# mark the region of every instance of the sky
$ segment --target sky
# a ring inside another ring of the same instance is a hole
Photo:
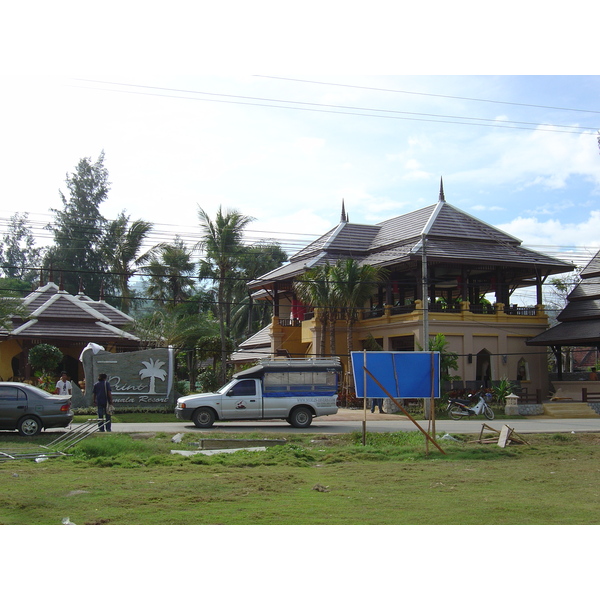
[[[0,233],[14,212],[27,212],[39,244],[52,241],[43,226],[52,220],[50,208],[61,209],[59,190],[66,192],[65,179],[84,156],[95,160],[103,150],[112,186],[101,212],[109,219],[123,211],[156,224],[152,241],[171,241],[177,233],[192,244],[199,239],[198,206],[213,216],[220,205],[256,218],[248,229],[248,242],[276,238],[290,254],[339,223],[342,199],[351,222],[376,223],[436,202],[442,176],[447,202],[521,239],[529,248],[585,264],[600,247],[600,155],[595,134],[600,128],[600,78],[598,74],[597,25],[589,11],[590,2],[504,2],[500,5],[470,1],[406,3],[372,0],[368,3],[307,0],[301,4],[258,0],[254,2],[114,1],[96,2],[56,0],[52,2],[5,3],[2,10],[1,50]],[[334,547],[351,543],[353,534],[339,529]]]

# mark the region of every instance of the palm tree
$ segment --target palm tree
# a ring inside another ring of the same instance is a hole
[[[214,222],[203,208],[198,207],[198,214],[203,235],[198,247],[205,252],[205,256],[200,265],[200,274],[217,281],[218,290],[217,307],[221,341],[221,364],[220,379],[223,384],[226,379],[227,357],[227,340],[229,333],[231,318],[232,276],[238,269],[243,248],[242,241],[244,228],[254,219],[235,211],[223,212],[219,206]]]
[[[153,250],[140,255],[141,248],[145,239],[153,227],[151,223],[140,219],[129,223],[129,217],[123,210],[117,218],[109,223],[106,238],[106,255],[110,266],[116,275],[121,298],[121,310],[128,314],[131,307],[132,295],[129,285],[129,281],[135,272],[135,268],[148,261],[152,255]]]
[[[346,321],[347,347],[348,359],[353,348],[353,327],[358,318],[358,310],[363,307],[370,298],[377,283],[383,281],[386,275],[383,269],[367,264],[362,265],[354,259],[344,259],[338,261],[332,269],[331,274],[332,284],[336,291],[336,301],[339,305]]]
[[[191,253],[178,235],[172,244],[163,244],[156,247],[151,262],[142,270],[150,276],[146,288],[147,294],[160,302],[166,302],[173,307],[185,301],[193,291],[194,285],[193,275],[196,269],[191,257]]]
[[[195,390],[198,360],[203,354],[207,339],[211,339],[218,335],[218,326],[208,313],[188,314],[180,306],[175,309],[158,311],[140,318],[135,323],[135,329],[136,333],[146,347],[173,347],[176,356],[185,352],[191,391]]]
[[[287,259],[287,255],[279,244],[262,241],[252,246],[246,247],[240,257],[239,272],[240,278],[233,284],[233,306],[231,325],[232,337],[248,337],[260,330],[270,322],[271,312],[270,303],[262,302],[255,306],[253,297],[247,283],[281,266]]]
[[[310,269],[295,279],[294,286],[294,290],[299,299],[306,304],[312,306],[315,310],[315,318],[321,329],[320,343],[318,352],[319,356],[325,356],[326,352],[326,341],[327,333],[331,325],[332,314],[330,309],[336,310],[336,305],[333,289],[331,283],[331,271],[332,267],[328,263]],[[334,345],[330,350],[332,354],[335,352],[335,338],[333,338]],[[335,321],[333,321],[333,335],[335,335]],[[330,340],[332,339],[332,335],[330,331]]]

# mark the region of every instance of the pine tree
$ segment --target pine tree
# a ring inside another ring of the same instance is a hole
[[[87,295],[98,299],[103,285],[106,292],[112,290],[115,282],[108,273],[109,269],[105,256],[105,245],[110,243],[107,234],[107,222],[100,212],[100,206],[107,198],[110,187],[107,170],[104,165],[104,151],[93,164],[91,158],[84,158],[79,161],[74,173],[66,175],[66,183],[69,193],[68,197],[59,191],[63,206],[62,210],[51,209],[55,216],[54,224],[46,227],[54,233],[54,244],[48,251],[44,259],[45,267],[52,270],[56,278],[62,275],[66,291],[77,293],[82,280]]]

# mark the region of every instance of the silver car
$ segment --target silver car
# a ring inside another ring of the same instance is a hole
[[[0,430],[18,430],[22,436],[31,436],[40,433],[42,429],[67,427],[73,419],[73,413],[71,409],[71,397],[55,395],[28,384],[16,382],[0,382]]]

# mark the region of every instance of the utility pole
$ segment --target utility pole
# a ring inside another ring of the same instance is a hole
[[[422,243],[422,299],[423,321],[423,340],[422,345],[425,352],[429,351],[428,304],[428,276],[427,265],[426,242],[426,235],[424,232],[421,237]],[[424,418],[429,420],[431,413],[431,398],[424,398]]]

